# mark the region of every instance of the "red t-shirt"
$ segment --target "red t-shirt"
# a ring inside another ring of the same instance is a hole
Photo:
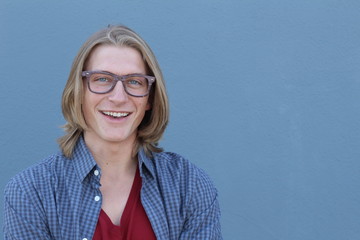
[[[120,222],[120,226],[114,225],[106,213],[101,209],[101,210],[96,228],[93,238],[93,240],[125,240],[129,239],[134,240],[156,240],[156,237],[153,231],[151,224],[141,203],[140,196],[141,184],[142,186],[141,178],[139,173],[139,169],[137,169],[132,187],[124,210]]]

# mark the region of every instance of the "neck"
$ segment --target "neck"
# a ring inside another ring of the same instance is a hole
[[[133,156],[133,151],[136,141],[136,137],[132,141],[120,142],[92,141],[92,138],[88,137],[87,133],[85,131],[84,135],[84,139],[86,144],[93,156],[96,162],[102,170],[102,175],[106,174],[107,175],[119,176],[119,174],[133,172],[136,168],[137,164],[137,160],[136,156]]]

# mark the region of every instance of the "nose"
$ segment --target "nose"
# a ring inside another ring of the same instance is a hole
[[[123,84],[121,81],[118,81],[115,86],[113,90],[109,93],[109,97],[108,97],[110,101],[117,102],[124,102],[128,100],[128,95],[125,91]]]

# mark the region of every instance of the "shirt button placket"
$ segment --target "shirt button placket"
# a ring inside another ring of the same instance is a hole
[[[96,182],[99,182],[100,172],[98,169],[95,169],[93,172],[93,173],[96,178]],[[101,195],[95,195],[94,198],[93,198],[96,203],[96,205],[98,205],[100,200],[101,200]],[[95,191],[99,194],[100,192],[98,188],[100,186],[97,186]],[[81,239],[83,240],[87,240],[89,239],[85,237],[83,238]]]
[[[93,172],[96,177],[98,177],[100,173],[99,170],[95,169],[94,172]],[[98,195],[97,194],[94,198],[94,199],[96,202],[100,201],[100,196]]]

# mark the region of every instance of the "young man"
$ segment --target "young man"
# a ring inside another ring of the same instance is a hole
[[[120,239],[221,239],[220,212],[217,197],[217,191],[206,174],[179,155],[162,151],[157,145],[168,123],[168,100],[161,71],[154,55],[148,45],[132,30],[123,26],[111,26],[94,34],[84,43],[74,61],[67,84],[64,89],[62,103],[63,114],[68,123],[64,126],[67,134],[58,140],[62,151],[49,157],[39,164],[28,169],[14,177],[7,186],[5,192],[5,224],[4,229],[5,239],[77,239],[81,240]]]

